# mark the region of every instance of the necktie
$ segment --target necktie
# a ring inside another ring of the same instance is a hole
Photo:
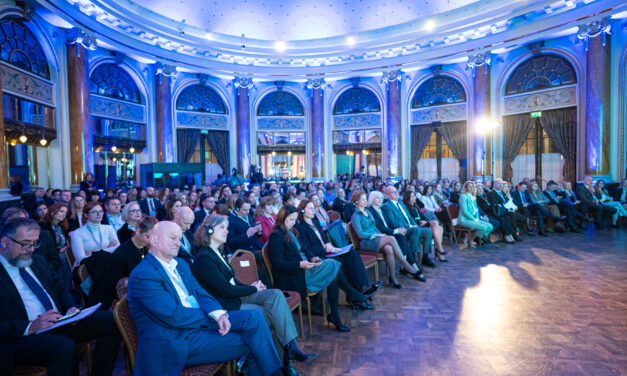
[[[627,188],[624,188],[623,187],[621,196],[620,201],[622,202],[626,201],[627,189]]]
[[[526,202],[523,192],[520,192],[519,190],[519,195],[520,193],[522,203],[525,204]]]
[[[155,211],[154,204],[152,199],[150,199],[148,200],[149,204],[149,208],[150,212],[154,212]]]
[[[396,204],[399,210],[400,210],[404,217],[408,226],[412,225],[407,215],[403,209],[402,208],[399,202],[397,200]]]
[[[25,268],[19,268],[19,273],[21,277],[30,289],[33,292],[44,307],[46,311],[53,309],[53,305],[45,291],[30,274]]]

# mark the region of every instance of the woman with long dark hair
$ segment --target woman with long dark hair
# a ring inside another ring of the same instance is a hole
[[[294,206],[286,205],[279,211],[273,231],[270,236],[268,243],[268,254],[272,267],[272,273],[276,287],[285,290],[298,291],[303,299],[307,297],[307,291],[320,291],[326,288],[331,313],[327,316],[327,321],[334,324],[339,331],[350,331],[349,327],[343,325],[339,313],[338,299],[339,295],[339,286],[337,274],[341,265],[338,261],[330,259],[321,260],[318,256],[308,258],[298,239],[298,232],[294,227],[299,213]]]

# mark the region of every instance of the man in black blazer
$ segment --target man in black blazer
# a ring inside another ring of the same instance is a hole
[[[38,203],[42,202],[48,206],[52,205],[54,203],[53,200],[45,196],[45,191],[43,187],[37,187],[34,193],[26,196],[23,203],[23,207],[30,213],[32,213]]]
[[[564,195],[557,190],[557,183],[552,180],[548,182],[546,190],[542,193],[549,199],[549,205],[557,205],[561,214],[566,216],[567,221],[570,231],[579,233],[583,231],[576,223],[577,219],[585,223],[587,217],[578,211],[573,204],[564,199]]]
[[[146,198],[139,201],[140,208],[145,215],[151,216],[156,215],[157,212],[162,205],[160,201],[155,198],[155,189],[150,186],[146,188]]]
[[[624,205],[623,206],[627,205],[627,179],[622,179],[620,186],[617,189],[614,193],[614,200],[619,202]]]
[[[229,219],[227,244],[230,253],[234,252],[240,249],[251,251],[255,254],[257,260],[261,261],[260,253],[263,246],[258,238],[257,233],[261,231],[261,224],[255,224],[250,213],[250,204],[239,197],[235,204],[235,207]]]
[[[594,190],[592,183],[593,180],[591,176],[585,176],[582,184],[578,184],[576,190],[576,194],[581,203],[581,209],[586,215],[591,211],[595,212],[597,226],[599,230],[603,229],[611,217],[617,210],[617,209],[607,206],[601,205],[593,194]]]
[[[94,355],[92,375],[111,375],[121,339],[110,311],[99,311],[73,325],[68,325],[44,334],[34,334],[49,327],[65,314],[75,312],[77,308],[63,281],[51,270],[44,259],[32,253],[37,246],[40,231],[38,224],[32,220],[19,218],[8,222],[0,231],[0,287],[0,353],[0,374],[11,374],[12,367],[20,365],[38,365],[47,367],[48,375],[53,376],[78,375],[77,343],[98,340]]]
[[[506,201],[502,192],[503,183],[501,179],[496,179],[492,185],[492,189],[487,194],[487,199],[490,204],[498,214],[501,214],[509,219],[510,224],[518,230],[520,232],[524,225],[527,221],[527,217],[517,211],[509,210],[505,207]],[[512,237],[517,241],[521,241],[521,240],[515,232]]]
[[[531,198],[527,189],[527,182],[522,181],[517,185],[517,189],[511,193],[513,201],[522,213],[529,218],[532,216],[536,216],[537,220],[538,233],[542,236],[548,236],[544,230],[544,218],[550,218],[558,221],[562,218],[553,215],[541,205],[532,202]],[[525,209],[528,214],[525,213]]]
[[[209,194],[203,193],[200,197],[200,207],[196,210],[195,214],[195,218],[191,228],[192,232],[195,232],[196,228],[203,223],[204,219],[209,215],[210,215],[211,211],[215,207],[216,203],[215,197]]]
[[[190,228],[194,221],[195,216],[191,208],[182,205],[174,214],[174,221],[180,228],[182,232],[181,244],[178,255],[177,257],[181,258],[187,262],[191,266],[194,261],[195,252],[194,241],[194,235]]]

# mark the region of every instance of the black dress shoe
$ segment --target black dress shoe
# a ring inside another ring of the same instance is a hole
[[[343,332],[350,332],[351,330],[350,328],[344,325],[343,324],[339,318],[333,318],[330,313],[327,316],[327,323],[331,323],[335,326],[338,331]]]
[[[286,361],[292,361],[292,360],[300,362],[307,362],[317,357],[319,355],[316,353],[310,353],[308,354],[303,352],[299,349],[297,344],[295,340],[290,341],[284,348],[284,357]]]
[[[390,276],[389,278],[389,282],[392,287],[396,289],[401,289],[402,287],[403,286],[399,283],[394,283],[391,278]],[[401,271],[402,273],[402,270]]]
[[[362,310],[373,310],[374,308],[374,306],[372,304],[368,303],[368,298],[366,298],[366,300],[359,302],[357,302],[351,301],[351,303],[353,310],[361,309]]]
[[[436,266],[436,264],[430,259],[428,255],[424,255],[422,259],[422,265],[433,268],[437,267]]]
[[[414,279],[418,280],[422,282],[426,282],[426,278],[423,273],[422,273],[418,271],[412,275]]]
[[[365,295],[371,295],[379,289],[382,285],[382,281],[380,280],[375,283],[369,288],[365,291],[362,293]]]

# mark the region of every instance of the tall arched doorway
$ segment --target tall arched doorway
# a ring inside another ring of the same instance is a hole
[[[257,153],[259,157],[259,163],[261,170],[265,177],[270,177],[274,179],[305,179],[307,173],[306,168],[306,128],[305,113],[303,105],[296,95],[284,89],[275,91],[265,95],[258,104],[256,113],[257,145]]]
[[[104,184],[105,188],[122,186],[127,187],[133,185],[138,179],[136,173],[137,153],[141,153],[146,144],[146,110],[145,101],[139,89],[137,84],[128,72],[115,63],[103,63],[95,67],[90,75],[90,105],[92,118],[93,136],[93,145],[96,152],[95,165],[96,180]]]
[[[516,67],[508,79],[504,88],[503,107],[503,176],[515,183],[526,177],[539,177],[545,180],[576,181],[577,111],[577,75],[571,63],[561,56],[553,54],[540,54],[526,60]]]
[[[335,175],[344,175],[363,174],[367,176],[382,176],[382,155],[381,151],[382,133],[382,120],[381,103],[375,94],[366,87],[353,87],[340,94],[333,107],[333,148],[335,159]]]
[[[175,100],[176,137],[177,141],[177,163],[200,163],[204,165],[199,179],[195,176],[192,183],[199,185],[203,182],[212,182],[216,179],[218,174],[224,173],[229,174],[230,167],[229,152],[230,154],[229,139],[228,109],[223,99],[212,87],[201,84],[195,84],[184,87]]]
[[[467,129],[467,97],[465,89],[459,81],[451,77],[440,75],[428,79],[419,86],[413,95],[410,106],[411,136],[411,177],[430,181],[439,178],[447,178],[451,180],[466,179]]]

